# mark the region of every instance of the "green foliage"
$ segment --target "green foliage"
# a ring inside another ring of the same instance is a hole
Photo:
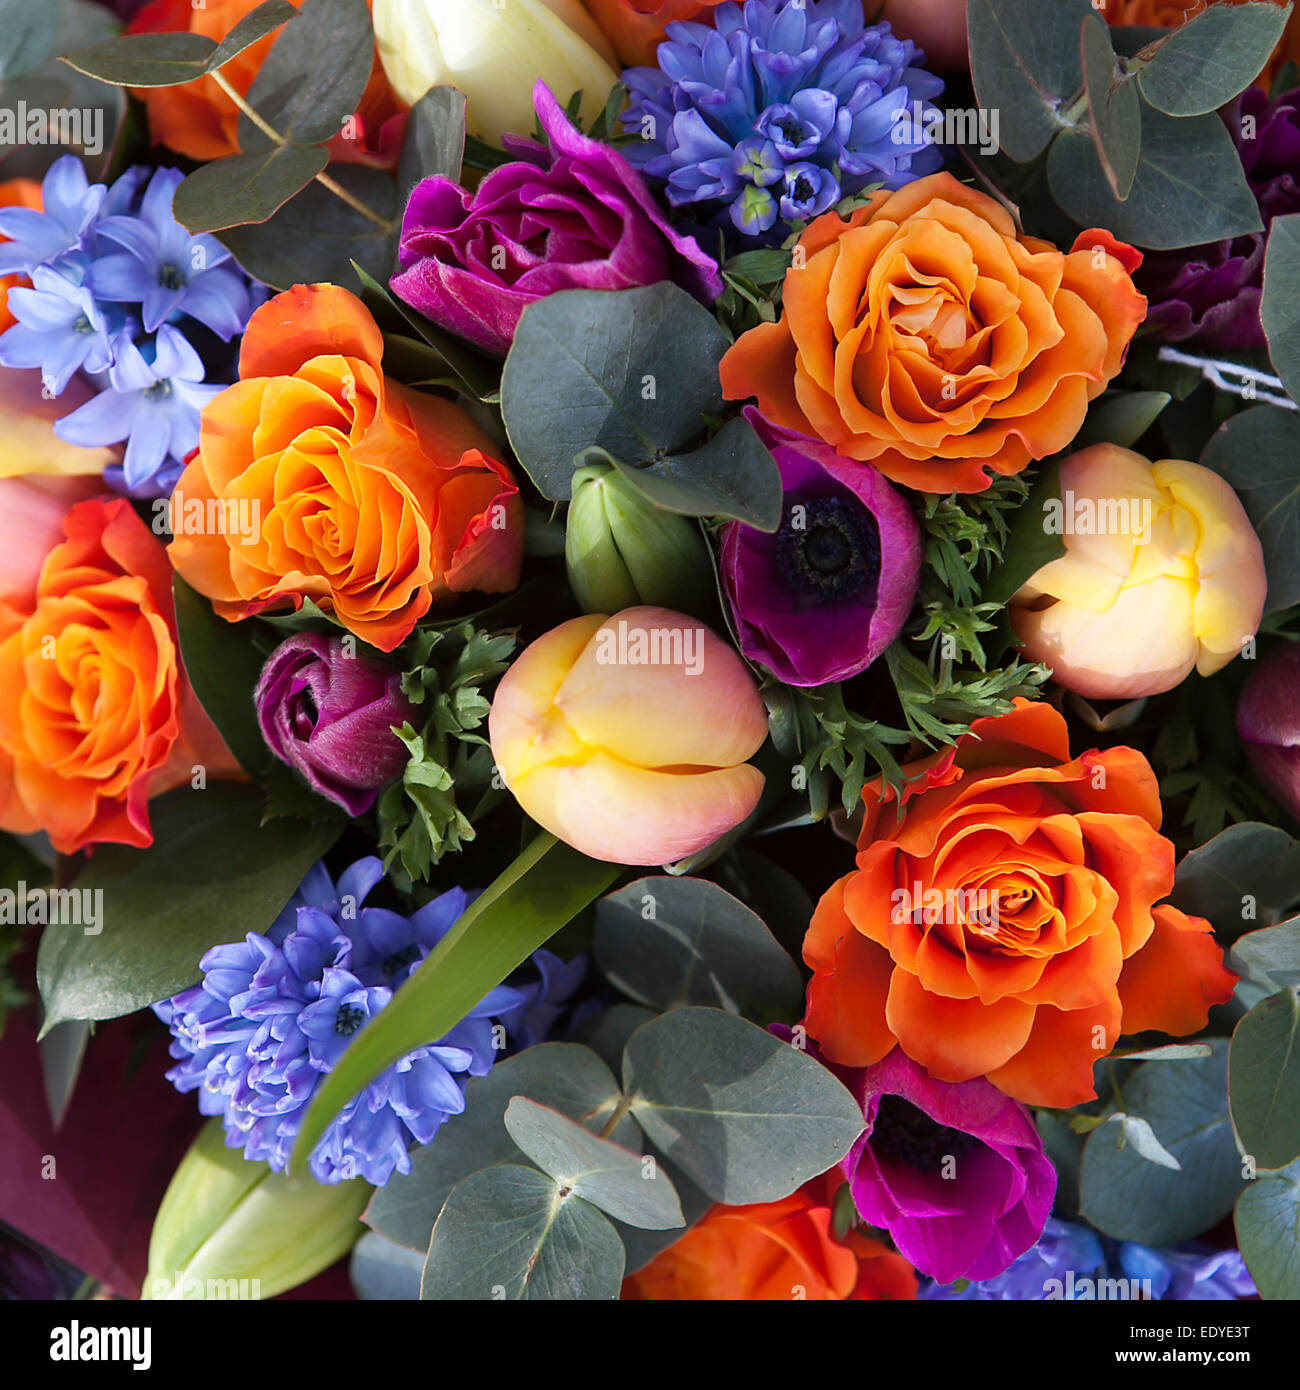
[[[419,629],[398,653],[405,665],[402,692],[425,711],[418,731],[409,722],[396,731],[410,754],[401,778],[386,789],[378,801],[379,841],[386,868],[403,887],[424,879],[447,852],[456,852],[477,833],[465,808],[468,796],[491,799],[493,764],[487,740],[480,732],[491,706],[483,690],[505,672],[516,644],[514,632],[488,633],[466,621],[449,628]]]

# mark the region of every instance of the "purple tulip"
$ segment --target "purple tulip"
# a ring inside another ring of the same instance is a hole
[[[1246,177],[1258,203],[1265,231],[1211,244],[1149,255],[1137,281],[1151,303],[1146,324],[1165,342],[1193,340],[1205,348],[1223,350],[1267,347],[1259,313],[1267,233],[1274,217],[1300,211],[1300,88],[1271,101],[1259,90],[1251,87],[1221,113],[1238,150]]]
[[[919,1270],[944,1284],[960,1279],[983,1280],[998,1276],[1040,1239],[1053,1202],[1058,1178],[1028,1110],[982,1078],[954,1084],[937,1081],[896,1047],[879,1063],[858,1071],[831,1067],[860,1102],[867,1128],[841,1163],[857,1209],[867,1224],[888,1230],[899,1252]]]
[[[275,756],[298,771],[315,791],[357,817],[371,807],[379,790],[399,776],[408,759],[407,749],[391,730],[413,718],[416,707],[401,693],[401,673],[386,663],[349,654],[345,640],[303,632],[284,641],[266,660],[255,694],[257,717],[267,745]]]
[[[1262,658],[1242,691],[1237,710],[1236,726],[1249,760],[1260,780],[1284,809],[1300,820],[1300,643],[1290,642],[1275,648]]]
[[[905,500],[873,466],[846,458],[825,444],[771,424],[751,406],[744,413],[776,458],[785,495],[783,521],[772,535],[735,522],[724,530],[721,553],[723,583],[745,657],[765,666],[786,684],[808,687],[846,679],[865,669],[898,635],[911,610],[919,582],[921,551],[920,528]]]
[[[615,149],[580,134],[543,82],[534,86],[534,103],[550,149],[530,139],[506,136],[503,143],[516,160],[488,174],[473,194],[443,176],[425,179],[413,190],[404,215],[399,254],[401,270],[390,282],[395,293],[433,322],[491,352],[506,354],[523,310],[539,298],[566,289],[618,290],[672,280],[708,304],[722,292],[719,266],[691,238],[674,231],[631,163]]]

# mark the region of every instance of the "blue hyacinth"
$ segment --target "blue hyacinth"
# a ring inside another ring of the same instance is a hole
[[[941,166],[942,156],[925,133],[931,98],[942,93],[942,80],[920,69],[925,55],[910,41],[895,37],[888,22],[867,26],[861,0],[751,0],[717,6],[711,24],[684,22],[670,24],[658,50],[659,68],[636,68],[623,74],[632,102],[622,121],[642,139],[624,151],[647,177],[663,183],[673,206],[695,205],[703,222],[730,223],[748,238],[779,242],[793,223],[807,221],[871,185],[894,189]]]
[[[363,904],[383,875],[381,860],[369,856],[344,869],[336,885],[322,864],[315,866],[269,931],[208,951],[201,960],[202,983],[153,1007],[175,1036],[170,1053],[181,1063],[167,1074],[180,1092],[198,1090],[201,1113],[222,1116],[229,1147],[243,1147],[246,1158],[284,1170],[310,1101],[323,1076],[333,1069],[355,1035],[383,1008],[463,912],[470,899],[464,889],[451,889],[408,916]],[[531,1023],[527,1041],[540,1040],[537,1022],[553,1023],[561,1000],[581,979],[548,954],[537,968],[542,979],[494,989],[437,1043],[415,1049],[383,1072],[332,1121],[309,1161],[314,1177],[327,1184],[358,1177],[378,1186],[411,1169],[410,1146],[431,1142],[444,1120],[463,1111],[466,1079],[487,1074],[507,1041],[519,1042],[510,1026]]]
[[[1257,1290],[1238,1250],[1219,1250],[1195,1241],[1161,1249],[1104,1237],[1085,1226],[1050,1218],[1038,1243],[995,1278],[959,1286],[922,1281],[917,1298],[946,1301],[1041,1301],[1050,1296],[1063,1299],[1148,1298],[1154,1301],[1222,1301],[1253,1297]]]
[[[229,380],[211,381],[192,340],[198,325],[226,343],[242,330],[263,292],[232,263],[229,252],[209,235],[193,236],[172,217],[172,199],[184,174],[172,169],[131,168],[110,187],[90,183],[80,160],[69,154],[54,162],[42,183],[42,212],[20,207],[0,209],[0,233],[12,239],[0,247],[0,274],[26,274],[33,285],[11,289],[8,301],[16,323],[0,337],[0,366],[40,369],[48,396],[59,397],[75,374],[81,372],[101,393],[56,425],[56,432],[70,442],[87,446],[126,442],[124,464],[106,469],[105,482],[135,497],[167,496],[197,443],[201,409]]]

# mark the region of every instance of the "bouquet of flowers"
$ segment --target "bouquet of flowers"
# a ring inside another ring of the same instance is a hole
[[[0,0],[0,547],[0,1107],[0,1285],[32,1298],[94,1288],[131,1298],[791,1300],[1300,1299],[1300,573],[1300,17],[1274,0],[239,0]]]

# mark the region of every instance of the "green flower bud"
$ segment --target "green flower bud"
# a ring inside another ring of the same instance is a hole
[[[328,1186],[307,1175],[296,1177],[273,1173],[265,1162],[247,1162],[241,1150],[227,1148],[219,1117],[207,1123],[174,1173],[155,1219],[149,1249],[149,1267],[142,1294],[144,1300],[268,1298],[307,1281],[345,1254],[364,1230],[359,1218],[373,1189],[361,1179]]]
[[[615,469],[595,464],[578,470],[572,478],[572,497],[567,520],[565,551],[569,582],[584,611],[610,614],[642,603],[698,615],[711,605],[714,581],[705,542],[695,521],[650,503]]]

